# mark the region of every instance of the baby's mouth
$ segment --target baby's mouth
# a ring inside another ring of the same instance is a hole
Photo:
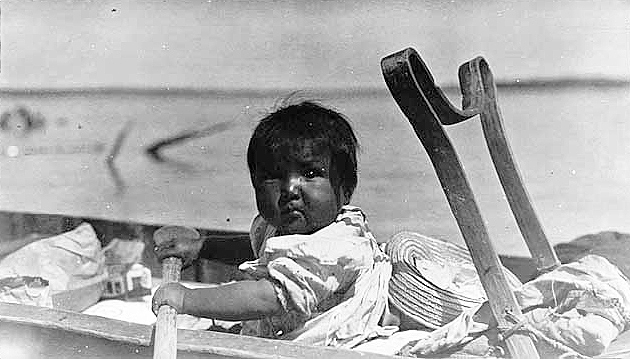
[[[299,210],[295,209],[290,209],[281,213],[281,221],[284,227],[296,227],[303,226],[306,222],[306,218],[303,212]]]
[[[304,215],[300,210],[296,209],[289,209],[281,212],[281,217],[284,219],[296,219],[300,217],[304,217]]]

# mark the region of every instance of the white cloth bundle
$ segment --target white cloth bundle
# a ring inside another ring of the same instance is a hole
[[[575,262],[563,265],[551,272],[545,274],[515,289],[515,295],[525,313],[526,325],[539,339],[536,344],[542,352],[559,354],[574,351],[578,354],[591,356],[601,354],[610,344],[630,323],[630,282],[617,268],[601,256],[589,255]],[[455,346],[464,344],[489,329],[488,324],[490,320],[488,311],[481,313],[477,307],[464,312],[456,319],[415,342],[412,348],[404,351],[409,354],[424,355],[437,354]]]

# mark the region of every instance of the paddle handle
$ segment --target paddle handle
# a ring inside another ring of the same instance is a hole
[[[177,313],[174,308],[167,305],[162,305],[158,311],[157,319],[155,327],[154,349],[153,356],[154,359],[175,359],[177,355],[177,330],[176,319]],[[171,257],[163,259],[162,266],[162,279],[163,283],[174,282],[179,282],[182,265],[181,258]]]

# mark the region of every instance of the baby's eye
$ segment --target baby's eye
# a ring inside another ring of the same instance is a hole
[[[325,177],[326,171],[324,168],[313,168],[305,170],[304,175],[307,178],[311,179],[317,177]]]

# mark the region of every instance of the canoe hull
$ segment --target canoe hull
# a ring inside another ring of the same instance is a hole
[[[60,330],[25,324],[3,322],[0,328],[0,356],[10,358],[22,358],[26,359],[47,358],[98,358],[102,357],[121,358],[150,358],[152,354],[149,347],[127,343],[123,343]]]

